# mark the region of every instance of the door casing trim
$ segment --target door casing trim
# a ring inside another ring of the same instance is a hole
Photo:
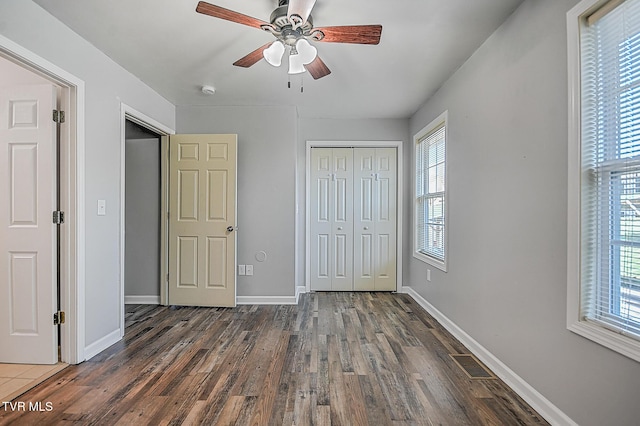
[[[402,287],[403,261],[403,255],[402,251],[403,243],[403,205],[402,201],[403,187],[403,145],[402,141],[317,141],[309,140],[306,142],[305,175],[305,286],[306,292],[310,292],[310,239],[311,217],[310,213],[311,173],[311,149],[315,147],[336,148],[344,148],[349,147],[358,148],[362,147],[375,148],[396,148],[397,152],[397,191],[396,196],[397,216],[396,231],[397,235],[396,244],[396,250],[397,256],[396,263],[396,292],[399,292]]]

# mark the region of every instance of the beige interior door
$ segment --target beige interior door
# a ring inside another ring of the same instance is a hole
[[[170,150],[169,173],[169,304],[174,305],[231,307],[236,305],[236,230],[236,179],[237,135],[172,135],[169,139]]]
[[[56,309],[56,231],[52,219],[56,196],[56,155],[55,140],[56,126],[52,119],[52,111],[56,105],[56,88],[51,85],[0,87],[0,362],[21,363],[53,364],[57,362],[57,337],[56,328],[53,324],[53,315]]]

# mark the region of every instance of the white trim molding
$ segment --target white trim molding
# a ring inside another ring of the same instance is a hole
[[[297,296],[236,296],[237,305],[295,305],[298,303]]]
[[[125,299],[124,301],[125,305],[137,304],[146,305],[160,305],[160,296],[152,295],[125,295]]]
[[[555,425],[578,426],[573,420],[508,367],[493,354],[474,339],[409,286],[403,286],[401,292],[409,295],[474,355],[521,397],[548,422]]]
[[[86,360],[88,360],[92,358],[109,347],[121,340],[120,329],[117,329],[84,348]]]

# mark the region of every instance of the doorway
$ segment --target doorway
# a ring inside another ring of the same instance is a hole
[[[174,134],[174,130],[126,104],[121,103],[121,139],[120,150],[121,154],[120,225],[120,328],[122,337],[125,332],[125,304],[130,303],[155,304],[166,304],[166,283],[168,250],[167,223],[167,205],[168,187],[167,183],[168,136]],[[147,259],[144,269],[148,275],[136,270],[136,264],[127,259],[127,226],[129,226],[129,234],[137,232],[130,229],[136,224],[127,222],[127,194],[130,200],[129,218],[139,222],[145,214],[153,216],[154,224],[145,227],[146,242],[139,244],[129,239],[129,254],[134,253],[141,257],[145,256],[144,250],[151,250],[151,255]],[[138,200],[131,200],[136,191],[143,191],[145,187],[152,193],[147,200],[158,208],[154,213],[149,206],[138,204]],[[139,188],[133,183],[137,176],[148,181]],[[137,167],[147,167],[152,168],[142,175],[136,170],[129,170]],[[127,149],[127,137],[133,140]],[[137,207],[142,208],[142,213],[133,211]],[[137,278],[145,282],[136,282]],[[142,140],[141,145],[134,145]],[[132,155],[127,158],[127,151]],[[147,158],[136,158],[142,155]],[[129,192],[126,190],[129,182]]]
[[[160,304],[161,272],[160,244],[161,240],[161,135],[127,119],[125,125],[125,278],[124,276],[125,304]]]

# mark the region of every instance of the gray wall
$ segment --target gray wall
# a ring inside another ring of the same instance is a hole
[[[449,111],[448,161],[449,185],[449,265],[447,274],[432,267],[432,282],[426,283],[426,264],[412,258],[408,282],[416,291],[580,425],[638,425],[638,390],[640,386],[640,364],[566,330],[567,154],[568,135],[567,92],[566,13],[578,0],[528,0],[520,7],[412,118],[410,127],[412,136],[445,110]]]
[[[85,347],[101,348],[120,336],[120,263],[119,254],[120,242],[118,237],[120,230],[120,148],[121,128],[120,107],[123,102],[168,127],[175,127],[175,107],[155,92],[33,2],[21,0],[1,0],[0,5],[0,34],[81,79],[85,82],[85,187],[84,200],[86,213],[85,234],[85,276],[80,278],[85,283]],[[106,216],[96,216],[97,199],[106,199]]]
[[[237,264],[254,264],[254,276],[238,276],[237,287],[237,296],[291,296],[295,295],[294,274],[294,260],[296,255],[294,247],[295,161],[297,135],[295,107],[177,107],[177,133],[196,134],[201,133],[238,134],[238,196],[237,200],[238,210]],[[254,255],[261,251],[267,252],[267,261],[258,263]]]
[[[160,214],[161,210],[160,193],[160,138],[142,130],[139,126],[127,121],[125,132],[125,163],[126,167],[125,176],[125,296],[149,296],[160,297]]]

